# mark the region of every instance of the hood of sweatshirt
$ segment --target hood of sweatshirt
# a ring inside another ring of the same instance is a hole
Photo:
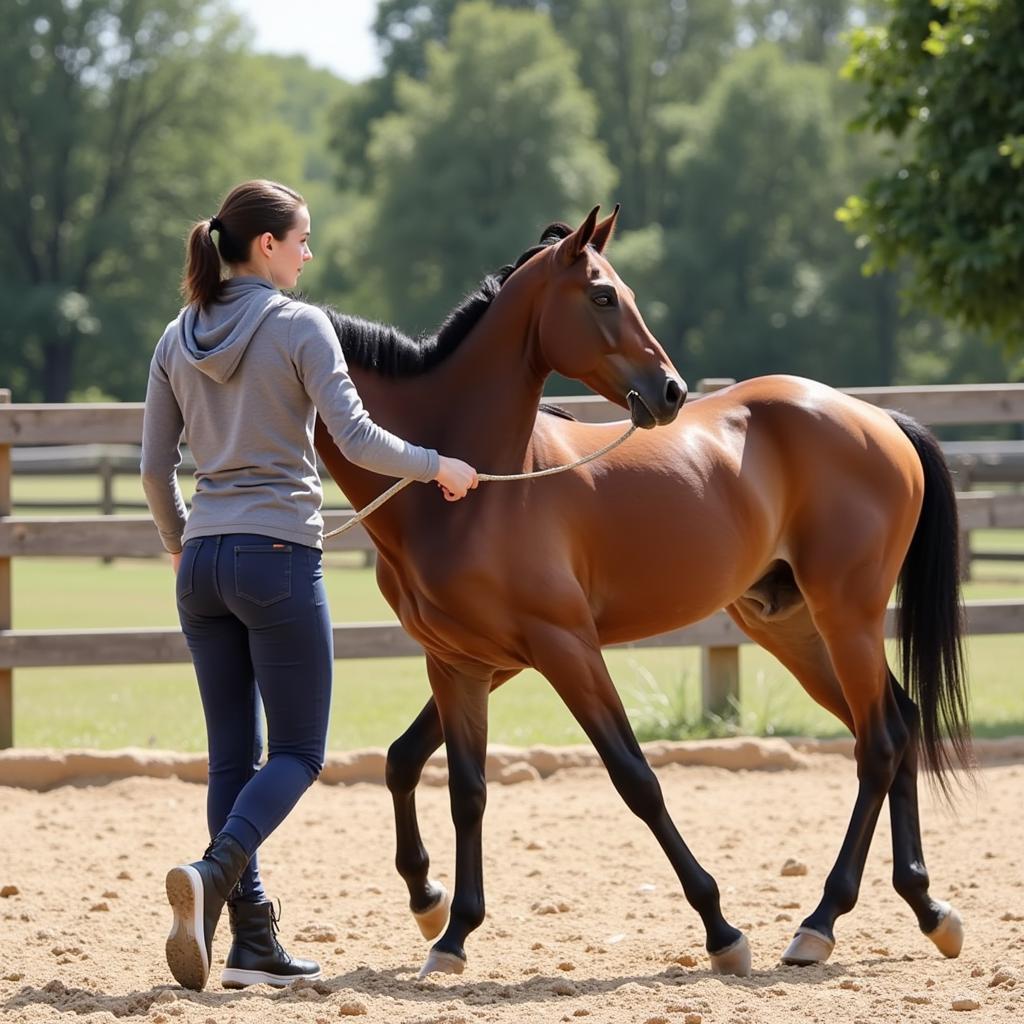
[[[233,375],[258,327],[273,309],[289,301],[272,283],[258,276],[241,276],[225,281],[219,300],[200,310],[194,305],[185,306],[178,319],[178,340],[189,362],[216,382],[223,383]]]

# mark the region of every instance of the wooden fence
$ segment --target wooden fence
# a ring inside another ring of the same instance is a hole
[[[20,667],[174,663],[190,660],[178,628],[68,629],[26,630],[12,628],[11,558],[41,556],[152,556],[162,551],[156,531],[148,515],[23,517],[11,514],[11,447],[80,444],[138,444],[141,436],[142,404],[11,405],[9,392],[0,390],[0,748],[13,746],[13,671]],[[1024,422],[1024,385],[991,384],[954,387],[848,389],[849,393],[880,406],[901,409],[930,425]],[[702,621],[643,641],[634,646],[701,646],[704,709],[715,714],[729,713],[739,694],[739,645],[750,642],[723,612]],[[420,649],[395,622],[334,625],[336,658],[388,657],[417,654]],[[993,527],[1024,527],[1024,495],[976,491],[958,496],[962,525],[965,530]],[[1007,600],[969,602],[968,629],[975,634],[1024,633],[1024,602]],[[599,398],[569,397],[557,401],[580,419],[597,422],[620,419],[623,411]],[[331,549],[365,549],[370,542],[359,527],[331,543]],[[350,511],[325,513],[329,530],[351,516]],[[722,383],[708,381],[704,389],[713,390]],[[892,616],[886,629],[892,635]]]

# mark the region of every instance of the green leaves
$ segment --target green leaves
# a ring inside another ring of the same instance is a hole
[[[485,3],[461,3],[451,20],[449,44],[432,43],[427,49],[425,78],[400,77],[396,82],[396,109],[373,123],[368,153],[374,220],[366,238],[365,263],[379,271],[379,286],[391,317],[411,330],[426,330],[438,321],[460,293],[477,282],[485,269],[498,267],[537,239],[533,235],[552,219],[572,217],[607,199],[615,175],[595,135],[596,107],[575,76],[575,55],[556,34],[549,19],[539,14],[499,9]]]
[[[847,74],[869,85],[862,123],[878,132],[908,139],[906,158],[872,180],[860,198],[846,202],[842,215],[849,228],[871,239],[871,269],[909,264],[912,269],[911,299],[956,322],[992,333],[1012,347],[1022,346],[1024,311],[1019,300],[1024,274],[1024,86],[1024,18],[1015,0],[934,0],[927,22],[922,19],[922,5],[914,0],[894,0],[888,6],[890,20],[886,27],[852,34]]]

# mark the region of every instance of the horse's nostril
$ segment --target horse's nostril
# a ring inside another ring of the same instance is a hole
[[[666,383],[664,392],[666,403],[673,408],[679,408],[686,396],[685,386],[679,381],[673,378],[669,378]]]

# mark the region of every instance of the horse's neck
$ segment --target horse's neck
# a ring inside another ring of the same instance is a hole
[[[529,305],[502,290],[488,311],[455,352],[421,381],[430,396],[429,407],[435,424],[438,450],[469,462],[482,472],[507,473],[519,471],[529,457],[529,447],[546,373],[535,358],[535,326]],[[512,281],[505,288],[513,290]]]
[[[401,437],[470,463],[481,472],[508,473],[520,471],[530,460],[530,443],[546,372],[535,359],[533,318],[529,303],[512,293],[499,293],[491,307],[457,349],[429,372],[414,377],[386,378],[374,372],[353,367],[351,373],[372,419]],[[334,479],[357,509],[364,506],[385,490],[392,480],[359,468],[341,456],[333,446],[317,446]],[[409,499],[386,504],[366,522],[378,546],[390,547],[394,536],[403,530],[402,509],[410,504]]]

